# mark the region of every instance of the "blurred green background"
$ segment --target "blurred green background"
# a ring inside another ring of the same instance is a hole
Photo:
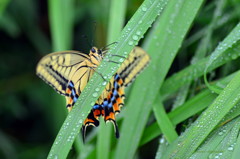
[[[41,57],[53,51],[68,50],[77,50],[88,53],[90,48],[89,43],[82,36],[87,35],[90,42],[92,39],[97,47],[101,47],[107,45],[109,12],[111,0],[101,0],[97,1],[93,0],[60,0],[64,5],[60,6],[56,6],[58,0],[0,0],[0,102],[0,158],[12,159],[15,158],[25,159],[32,158],[37,158],[41,159],[46,157],[57,134],[67,114],[65,107],[65,99],[57,93],[34,74],[37,63]],[[196,53],[201,58],[207,56],[217,45],[231,30],[239,21],[240,13],[240,5],[238,0],[228,0],[224,6],[223,12],[221,17],[213,18],[216,11],[215,2],[211,1],[206,1],[199,13],[181,48],[168,73],[168,77],[174,73],[194,63],[193,55],[196,50],[201,50]],[[139,145],[138,150],[140,158],[153,158],[157,149],[158,143],[158,139],[155,138],[143,146]],[[235,71],[239,68],[239,60],[235,60],[211,74],[212,79],[217,79],[222,77]],[[141,4],[143,0],[127,0],[126,14],[124,24],[128,21]],[[194,89],[189,89],[188,95],[188,99],[198,93],[199,90],[203,84],[203,80],[195,80],[189,87]],[[175,101],[172,96],[167,100],[163,102],[169,112],[172,105]],[[177,125],[177,133],[182,132],[187,124],[184,123],[181,126]],[[153,112],[149,118],[148,125],[152,124],[155,120]],[[58,17],[54,17],[52,12],[60,8]],[[204,44],[204,38],[207,42],[211,40],[211,43]],[[202,50],[197,47],[205,46]],[[60,23],[54,22],[58,18]],[[57,32],[64,29],[64,32]],[[191,123],[188,119],[187,123]]]

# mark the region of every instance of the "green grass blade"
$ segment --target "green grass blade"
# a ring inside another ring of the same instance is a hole
[[[170,146],[168,150],[164,156],[164,158],[189,158],[196,150],[199,146],[209,134],[215,127],[224,117],[235,104],[239,101],[240,97],[240,82],[239,84],[240,77],[240,73],[237,73],[236,75],[227,86],[216,99],[210,107],[205,111],[202,114],[195,122],[183,135],[179,137],[177,141],[176,141]]]
[[[115,41],[119,35],[121,30],[122,30],[124,24],[126,9],[127,0],[120,0],[122,1],[116,0],[112,0],[111,3],[109,16],[108,33],[107,43],[110,44],[110,43]]]
[[[238,159],[240,155],[240,135],[238,135],[238,139],[237,137],[236,143],[232,157],[232,159]]]
[[[212,102],[217,96],[217,95],[213,93],[209,90],[203,90],[192,98],[187,101],[182,105],[172,111],[168,113],[169,118],[172,122],[175,126],[176,125],[182,122],[192,116],[200,112],[209,106]],[[140,145],[142,145],[150,141],[155,138],[161,134],[161,132],[159,128],[157,123],[152,124],[152,125],[145,129],[143,136],[141,140]],[[217,82],[216,81],[216,85],[225,87],[229,82],[235,76],[237,72],[236,72],[222,79]],[[228,115],[225,117],[227,121],[228,120],[232,119],[237,116],[239,111],[235,110],[231,112],[237,114],[233,114],[228,117]]]
[[[102,79],[102,77],[95,73],[90,80],[86,87],[81,94],[74,107],[67,117],[60,130],[56,138],[49,154],[48,158],[66,158],[69,152],[73,142],[76,136],[79,132],[81,126],[92,106],[100,95],[107,83],[107,82]],[[149,0],[146,0],[137,11],[128,23],[122,32],[117,44],[109,50],[109,53],[98,68],[97,71],[101,73],[105,79],[109,81],[110,79],[117,70],[120,65],[120,63],[117,68],[115,63],[108,63],[109,58],[114,61],[116,61],[117,56],[111,57],[110,56],[113,52],[115,56],[116,55],[126,55],[133,49],[134,45],[138,43],[138,41],[143,35],[151,25],[154,20],[161,10],[161,1],[159,0],[153,2]],[[143,21],[141,25],[137,25],[139,21]],[[118,62],[123,62],[121,58]],[[95,91],[97,87],[99,91]],[[133,36],[139,38],[132,38]]]
[[[165,138],[167,139],[168,143],[172,143],[178,136],[178,134],[176,133],[174,125],[172,123],[166,113],[163,105],[161,100],[158,98],[157,102],[154,103],[153,108],[154,114],[157,121],[158,125],[162,132]]]
[[[125,19],[126,5],[127,1],[125,0],[120,0],[122,1],[116,0],[112,0],[110,6],[109,20],[108,29],[107,44],[109,44],[115,41],[119,35],[123,27],[124,19]],[[105,159],[109,158],[110,150],[111,132],[113,132],[112,129],[112,125],[110,124],[100,124],[97,141],[97,157],[98,159],[107,158]]]
[[[191,65],[177,73],[168,78],[163,84],[161,90],[161,94],[165,96],[167,96],[173,93],[177,90],[187,82],[191,81],[196,78],[202,76],[206,71],[210,71],[226,63],[235,59],[240,55],[238,50],[240,49],[239,33],[238,30],[240,29],[240,25],[237,25],[233,30],[218,46],[215,50],[212,56],[209,56],[203,59],[196,63]],[[207,70],[206,68],[207,65]]]
[[[66,0],[48,0],[49,10],[50,19],[51,31],[53,42],[53,50],[55,51],[59,51],[66,50],[71,48],[72,40],[73,23],[74,17],[73,18],[74,12],[74,1],[72,0],[64,1]]]
[[[160,88],[161,84],[167,73],[187,31],[191,25],[192,22],[196,14],[202,3],[202,1],[169,1],[169,3],[162,14],[153,31],[150,35],[144,47],[147,52],[151,55],[151,62],[149,66],[143,73],[136,81],[133,86],[129,100],[127,104],[129,106],[127,111],[125,113],[125,118],[124,118],[121,131],[122,135],[117,146],[117,150],[114,157],[118,159],[133,158],[135,152],[139,143],[140,138],[142,134],[149,114],[158,91]]]
[[[218,61],[216,60],[220,58],[218,57],[222,57],[222,54],[226,54],[226,50],[233,47],[235,44],[235,47],[237,42],[237,46],[239,46],[240,40],[240,32],[239,34],[240,26],[240,22],[233,30],[224,40],[223,42],[219,44],[217,48],[211,55],[207,63],[206,67],[204,71],[204,80],[209,89],[210,89],[215,92],[219,94],[221,92],[221,88],[213,87],[208,83],[206,75],[208,71],[208,67],[209,69],[211,65],[214,65],[214,61]],[[237,56],[233,54],[232,56],[233,60],[235,58],[236,60]]]
[[[233,158],[231,157],[233,154],[233,150],[236,149],[235,144],[237,138],[239,134],[240,123],[240,119],[238,116],[238,118],[215,130],[207,137],[206,142],[203,143],[200,148],[196,149],[198,150],[190,157],[193,158],[199,159],[206,158]]]
[[[172,112],[168,113],[168,116],[171,121],[174,124],[172,125],[176,125],[192,116],[197,113],[198,113],[203,110],[212,103],[212,102],[216,97],[216,95],[211,93],[209,90],[204,90],[206,91],[203,91],[174,110]],[[143,136],[141,140],[140,145],[142,145],[148,142],[154,138],[160,135],[161,133],[160,129],[159,129],[157,123],[154,123],[145,130]],[[160,130],[158,131],[157,131],[158,129]]]

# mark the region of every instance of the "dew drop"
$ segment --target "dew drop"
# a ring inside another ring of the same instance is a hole
[[[134,39],[132,40],[138,40],[138,36],[136,35],[135,34],[132,38]]]
[[[98,91],[101,89],[97,88],[94,90],[98,92]]]
[[[141,31],[137,31],[136,33],[137,35],[141,35]]]
[[[102,85],[106,85],[107,83],[105,80],[102,84]]]
[[[133,45],[133,41],[129,41],[128,43],[129,45]]]
[[[121,58],[120,57],[119,62],[123,62],[124,60],[125,59]]]
[[[228,149],[229,151],[233,151],[234,147],[233,149],[233,146],[232,146],[228,147]]]
[[[81,120],[80,119],[78,123],[81,124],[84,122]]]
[[[98,94],[96,92],[92,94],[93,97],[97,97]]]
[[[165,141],[165,139],[163,138],[162,139],[161,137],[160,142],[162,145]]]
[[[143,10],[144,12],[148,10],[147,9],[144,5],[142,8],[142,12]]]

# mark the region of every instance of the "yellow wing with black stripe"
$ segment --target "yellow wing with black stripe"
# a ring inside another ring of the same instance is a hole
[[[75,51],[63,51],[65,52],[60,52],[52,53],[48,55],[43,57],[38,64],[36,70],[37,75],[56,90],[59,94],[66,95],[66,91],[69,81],[77,71],[81,65],[84,65],[85,61],[90,58],[89,57],[88,55]]]
[[[148,54],[141,48],[139,47],[135,47],[129,55],[129,56],[123,63],[117,72],[123,80],[124,82],[124,86],[128,86],[135,78],[148,64],[150,60],[150,58]]]

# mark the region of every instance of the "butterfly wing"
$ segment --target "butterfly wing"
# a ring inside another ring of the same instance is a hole
[[[82,90],[85,86],[88,81],[89,77],[93,72],[93,70],[92,69],[88,67],[89,56],[85,54],[75,51],[63,51],[65,52],[60,52],[52,53],[48,55],[43,57],[38,64],[36,70],[38,76],[51,86],[59,93],[66,96],[67,97],[71,97],[72,100],[76,100],[76,99],[80,94]]]
[[[150,60],[150,58],[148,54],[141,48],[139,47],[135,47],[131,52],[129,55],[129,56],[123,63],[117,72],[123,80],[124,84],[124,86],[128,86],[136,77],[148,64]]]

